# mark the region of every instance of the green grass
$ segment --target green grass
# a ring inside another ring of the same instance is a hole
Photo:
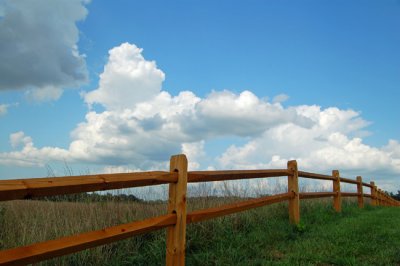
[[[345,203],[341,214],[334,212],[330,201],[309,200],[301,202],[301,223],[297,226],[290,225],[288,221],[287,204],[280,203],[199,223],[188,225],[187,236],[186,265],[400,265],[400,208],[388,207],[374,207],[367,206],[361,210],[353,203]],[[107,203],[24,202],[16,201],[0,205],[0,245],[1,249],[53,238],[73,232],[82,232],[133,220],[165,213],[165,207],[160,204],[111,202]],[[165,229],[122,241],[44,262],[43,265],[165,265]],[[211,206],[210,201],[189,200],[190,210]],[[222,204],[221,199],[212,199],[216,205]]]
[[[226,223],[217,228],[214,236],[208,235],[207,242],[201,245],[202,237],[194,235],[187,237],[193,241],[199,241],[198,245],[188,245],[187,256],[187,265],[400,265],[400,208],[368,208],[361,210],[353,206],[346,206],[341,214],[337,214],[329,207],[323,204],[317,204],[302,211],[302,223],[298,226],[288,226],[286,215],[278,215],[274,218],[264,220],[259,217],[255,217],[257,213],[250,213],[244,216],[240,225],[231,222],[229,218],[224,218]]]
[[[349,206],[339,215],[330,211],[305,213],[303,221],[306,228],[292,240],[285,244],[280,242],[279,250],[283,255],[283,259],[277,264],[290,265],[296,264],[307,265],[400,265],[400,208],[370,208],[368,207],[364,210]]]

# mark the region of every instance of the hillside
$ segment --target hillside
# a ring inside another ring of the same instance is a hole
[[[299,226],[293,227],[288,222],[287,206],[282,203],[228,216],[213,220],[188,226],[186,259],[187,265],[396,265],[400,264],[400,208],[379,207],[373,208],[369,206],[362,210],[358,209],[353,203],[348,202],[343,205],[343,211],[340,215],[333,211],[329,201],[302,201],[302,220]],[[0,221],[2,229],[0,236],[0,245],[2,249],[58,237],[64,235],[86,231],[146,217],[154,216],[165,211],[165,207],[163,203],[125,202],[102,202],[98,203],[27,201],[12,201],[0,205]],[[127,240],[45,262],[44,265],[163,265],[165,260],[165,231],[156,232]],[[190,201],[193,208],[205,207],[205,201],[198,199]],[[214,205],[221,203],[219,198]]]

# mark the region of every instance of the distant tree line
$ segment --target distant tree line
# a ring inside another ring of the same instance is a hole
[[[390,196],[394,199],[400,201],[400,189],[399,191],[398,189],[397,194],[395,194],[392,192],[389,193]]]
[[[80,193],[76,194],[60,195],[43,197],[31,198],[37,200],[52,201],[57,202],[111,202],[109,201],[118,202],[142,202],[143,200],[139,198],[132,194],[125,194],[121,193],[117,194],[108,193],[104,194],[94,193]]]

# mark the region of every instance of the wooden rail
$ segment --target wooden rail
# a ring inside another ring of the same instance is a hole
[[[24,265],[68,254],[82,250],[117,241],[139,234],[149,232],[170,226],[176,224],[177,216],[173,214],[166,215],[140,221],[107,228],[104,229],[62,238],[39,243],[27,246],[7,250],[0,252],[0,265]]]
[[[291,173],[286,169],[275,169],[273,170],[237,170],[215,171],[193,171],[188,173],[188,182],[192,183],[197,182],[219,181],[234,180],[242,179],[259,178],[275,177],[286,176]]]
[[[359,207],[364,208],[364,198],[370,198],[372,206],[400,206],[400,202],[395,200],[378,188],[374,182],[364,183],[359,175],[356,180],[341,177],[338,170],[332,171],[332,175],[327,175],[298,171],[296,161],[289,161],[286,169],[210,171],[187,171],[188,162],[185,155],[171,156],[169,172],[157,171],[136,173],[92,175],[50,178],[0,180],[0,201],[20,199],[104,190],[165,184],[169,184],[168,213],[162,216],[106,228],[99,230],[11,249],[0,251],[0,265],[25,265],[72,253],[121,240],[139,234],[167,228],[166,265],[185,265],[186,224],[207,220],[279,202],[289,201],[288,210],[290,222],[297,225],[300,221],[300,199],[306,199],[332,197],[334,209],[340,213],[342,197],[357,197]],[[187,183],[233,180],[257,178],[280,177],[287,176],[288,180],[288,189],[286,193],[261,197],[233,203],[217,207],[194,211],[190,213],[186,212],[187,205],[186,198]],[[299,192],[298,177],[331,181],[333,188],[332,192]],[[341,182],[357,185],[357,193],[342,192],[340,188]],[[363,187],[370,188],[370,194],[364,193]]]
[[[129,173],[89,175],[64,177],[50,178],[16,179],[18,180],[0,180],[0,201],[19,199],[28,199],[34,197],[60,195],[78,193],[116,189],[164,184],[177,182],[179,174],[172,172],[152,171],[154,172]]]

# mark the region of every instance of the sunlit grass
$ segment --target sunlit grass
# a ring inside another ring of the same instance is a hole
[[[400,231],[397,227],[400,223],[400,208],[377,207],[373,208],[368,206],[361,211],[354,200],[344,201],[342,214],[334,213],[331,199],[301,200],[301,223],[297,226],[289,225],[287,203],[280,203],[199,223],[188,225],[186,259],[187,265],[398,265],[400,261]],[[98,202],[85,199],[81,201],[69,202],[39,201],[33,200],[4,202],[0,204],[0,249],[10,248],[93,230],[165,214],[167,205],[165,201],[143,202],[128,202],[112,200]],[[48,265],[163,265],[165,261],[165,229],[152,233],[138,236],[122,241],[47,261],[41,264]],[[216,197],[204,193],[188,199],[188,211],[222,205],[243,199],[236,197]]]

